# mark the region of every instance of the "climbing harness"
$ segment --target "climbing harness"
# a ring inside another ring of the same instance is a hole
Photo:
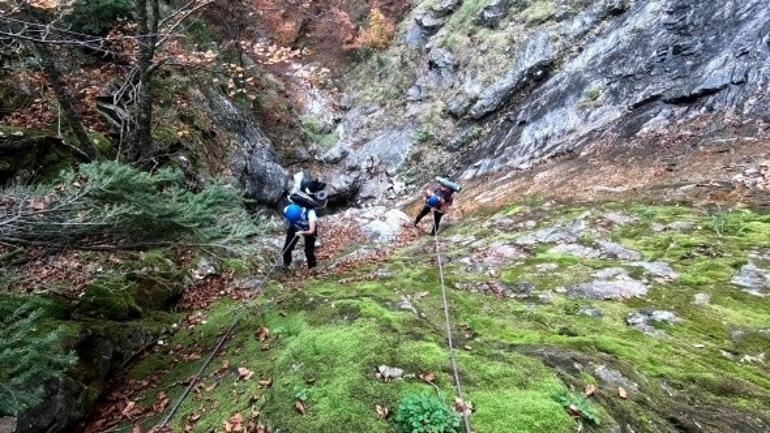
[[[267,272],[258,286],[253,291],[253,295],[233,312],[235,316],[232,323],[218,341],[184,391],[160,423],[156,427],[159,429],[166,427],[184,401],[195,386],[211,362],[227,340],[239,322],[243,313],[247,307],[251,305],[262,286],[269,280],[273,272],[283,260],[283,256],[292,244],[300,236],[296,234],[283,250],[276,261]]]
[[[434,221],[434,234],[436,255],[442,294],[444,315],[446,327],[447,339],[452,366],[454,379],[458,395],[462,403],[462,414],[466,433],[473,433],[470,425],[470,421],[467,412],[467,404],[464,396],[456,359],[450,318],[449,307],[440,250],[438,227]]]

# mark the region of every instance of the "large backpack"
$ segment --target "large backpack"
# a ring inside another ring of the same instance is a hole
[[[307,180],[303,179],[299,184],[299,188],[291,193],[288,198],[290,202],[295,203],[307,209],[322,209],[326,207],[328,201],[328,197],[325,188],[326,188],[326,184],[317,179],[315,180]]]

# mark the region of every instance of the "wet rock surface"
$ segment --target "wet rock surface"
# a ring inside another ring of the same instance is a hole
[[[743,288],[749,294],[762,297],[770,295],[770,270],[758,267],[755,263],[749,262],[748,264],[744,265],[734,277],[731,282]]]
[[[544,34],[536,33],[528,37],[528,45],[514,62],[515,66],[506,77],[484,90],[470,112],[475,119],[502,107],[527,82],[538,82],[537,72],[544,73],[533,91],[511,110],[510,120],[502,123],[482,145],[484,149],[475,154],[482,157],[466,170],[464,176],[468,178],[506,166],[513,167],[580,146],[589,141],[594,142],[616,138],[632,139],[649,128],[660,131],[703,114],[737,111],[770,112],[770,100],[761,92],[770,76],[768,34],[770,27],[770,13],[763,0],[749,0],[741,2],[702,2],[693,0],[655,1],[627,2],[620,8],[613,2],[599,2],[582,13],[560,23],[555,30],[564,37],[562,46],[550,42]],[[563,64],[557,70],[549,71],[553,58],[563,55]],[[593,110],[584,109],[595,99],[602,103]],[[599,33],[583,40],[603,20]],[[564,53],[576,44],[581,44],[581,50]]]
[[[648,274],[652,276],[669,280],[673,280],[677,279],[679,275],[671,267],[671,266],[664,262],[656,262],[637,261],[629,263],[630,265],[643,268],[646,274]]]
[[[231,172],[245,190],[247,196],[263,203],[272,204],[277,202],[283,195],[289,186],[290,178],[288,171],[282,166],[270,140],[265,134],[248,115],[243,113],[228,99],[221,95],[211,94],[208,98],[212,114],[216,116],[215,120],[220,128],[236,138],[237,143],[229,164]]]
[[[682,320],[676,313],[664,310],[646,310],[629,314],[626,320],[630,326],[646,334],[653,336],[660,336],[665,334],[665,332],[654,327],[654,324],[659,323],[664,323],[672,325],[681,322]]]
[[[535,231],[534,233],[526,234],[518,238],[515,242],[518,245],[534,245],[540,243],[558,243],[577,242],[586,228],[586,222],[582,217],[569,222],[560,222],[550,227]]]
[[[613,258],[621,260],[639,260],[642,258],[640,253],[636,252],[616,243],[607,241],[600,240],[596,242],[597,246],[605,257]]]
[[[356,209],[354,211],[357,215],[354,216],[360,223],[361,230],[368,239],[378,243],[387,243],[395,241],[401,233],[405,226],[409,224],[411,220],[409,216],[397,209],[389,209],[385,207],[375,206],[376,207],[366,208],[362,210]]]
[[[601,252],[596,249],[578,244],[571,243],[569,244],[560,244],[548,250],[548,254],[567,255],[584,258],[597,258],[601,256]]]
[[[597,280],[587,283],[579,284],[575,286],[568,288],[567,292],[570,296],[575,297],[602,300],[624,300],[632,298],[645,296],[648,292],[648,287],[644,283],[628,278],[630,279],[604,280]]]

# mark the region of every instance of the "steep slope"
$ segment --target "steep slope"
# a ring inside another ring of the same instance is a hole
[[[768,369],[764,354],[770,343],[767,326],[770,222],[767,216],[749,211],[721,212],[686,206],[656,206],[620,202],[561,203],[530,200],[469,214],[450,223],[440,240],[448,287],[460,369],[468,397],[476,409],[471,418],[475,432],[569,432],[577,430],[604,432],[765,432],[770,426]],[[422,237],[376,260],[331,267],[318,275],[299,278],[289,274],[273,284],[248,313],[172,423],[172,431],[226,431],[235,427],[298,432],[391,432],[393,421],[379,417],[375,406],[396,410],[400,398],[411,392],[437,393],[448,403],[454,396],[449,358],[445,344],[441,298],[433,238]],[[103,409],[119,426],[154,425],[160,417],[156,414],[176,399],[223,328],[229,325],[237,304],[225,298],[204,312],[193,312],[180,331],[129,371],[128,380]],[[599,425],[571,415],[563,400],[581,402],[580,395],[591,386],[597,390],[582,407],[583,415],[595,412],[601,420]],[[377,370],[397,376],[383,382]],[[130,401],[139,417],[123,410]],[[403,370],[383,370],[380,365]]]

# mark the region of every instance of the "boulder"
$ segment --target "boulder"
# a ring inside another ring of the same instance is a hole
[[[623,260],[641,260],[642,257],[640,253],[636,252],[616,243],[607,241],[600,240],[595,242],[601,251],[603,256]]]
[[[239,182],[245,191],[247,196],[261,203],[274,204],[283,196],[289,185],[290,177],[287,170],[281,166],[274,151],[270,140],[249,115],[243,113],[228,99],[223,95],[210,92],[207,96],[212,116],[219,129],[234,137],[234,150],[229,163],[231,173]]]
[[[552,35],[547,31],[540,31],[532,37],[513,63],[513,68],[500,80],[481,92],[477,102],[471,107],[470,112],[471,117],[478,120],[500,108],[515,93],[531,83],[539,81],[546,77],[549,69],[555,60],[559,50],[553,41]]]
[[[401,126],[393,126],[384,128],[374,139],[365,142],[362,146],[351,153],[348,157],[349,165],[362,169],[366,164],[370,164],[375,167],[381,166],[385,169],[397,169],[403,164],[407,157],[411,148],[415,141],[412,129]]]
[[[405,225],[407,225],[411,222],[411,218],[398,209],[388,209],[382,206],[375,206],[370,208],[362,209],[357,210],[358,214],[354,218],[361,222],[361,232],[370,240],[379,243],[389,243],[395,241],[401,233]]]
[[[632,298],[645,296],[648,292],[648,287],[642,282],[631,279],[611,280],[613,281],[600,280],[576,285],[567,289],[567,293],[573,297],[601,300],[624,300]]]
[[[473,22],[478,25],[484,26],[490,28],[496,28],[508,12],[512,0],[491,0],[488,4],[481,9],[478,14],[474,17]]]
[[[628,272],[626,269],[615,267],[605,268],[598,271],[593,275],[598,279],[607,280],[615,278],[628,278]]]
[[[646,273],[656,277],[671,280],[677,279],[679,275],[671,268],[671,266],[664,262],[656,262],[636,261],[629,264],[643,268]]]
[[[762,297],[770,294],[770,270],[765,269],[758,267],[755,263],[750,261],[748,264],[744,265],[731,281],[734,284],[743,287],[746,292],[753,295]]]
[[[330,164],[334,164],[340,161],[346,157],[349,153],[348,149],[342,145],[337,145],[328,150],[322,157],[323,161]]]
[[[711,298],[709,294],[705,293],[697,293],[693,296],[693,300],[690,302],[694,305],[701,306],[705,306],[710,304],[710,302]]]
[[[595,319],[599,319],[603,318],[603,312],[599,309],[586,306],[581,306],[578,311],[579,314],[590,317]]]
[[[633,223],[637,221],[637,218],[633,216],[618,212],[610,212],[602,216],[604,219],[610,222],[615,225],[621,226]]]
[[[571,243],[569,244],[560,244],[548,250],[548,254],[554,254],[567,255],[579,257],[584,258],[596,258],[600,257],[601,253],[597,250],[593,248],[584,246],[579,244]]]
[[[662,323],[673,324],[680,323],[682,320],[676,313],[664,310],[644,310],[629,314],[626,320],[630,326],[646,334],[654,336],[658,336],[666,334],[662,330],[656,329],[653,325],[656,323]]]
[[[616,387],[622,387],[628,390],[638,390],[639,386],[622,374],[619,370],[603,365],[599,365],[594,368],[594,373],[599,380],[606,384]]]
[[[456,118],[459,118],[465,115],[473,102],[471,96],[466,93],[461,91],[453,97],[448,101],[446,107],[446,111]],[[456,147],[459,149],[460,146]]]
[[[435,16],[440,17],[444,17],[449,15],[455,11],[459,7],[463,0],[439,0],[431,5],[429,9],[432,11]]]
[[[563,222],[558,223],[551,227],[545,228],[519,237],[515,242],[518,245],[532,245],[540,243],[573,243],[578,241],[586,228],[586,223],[584,218],[580,217],[569,223]]]

